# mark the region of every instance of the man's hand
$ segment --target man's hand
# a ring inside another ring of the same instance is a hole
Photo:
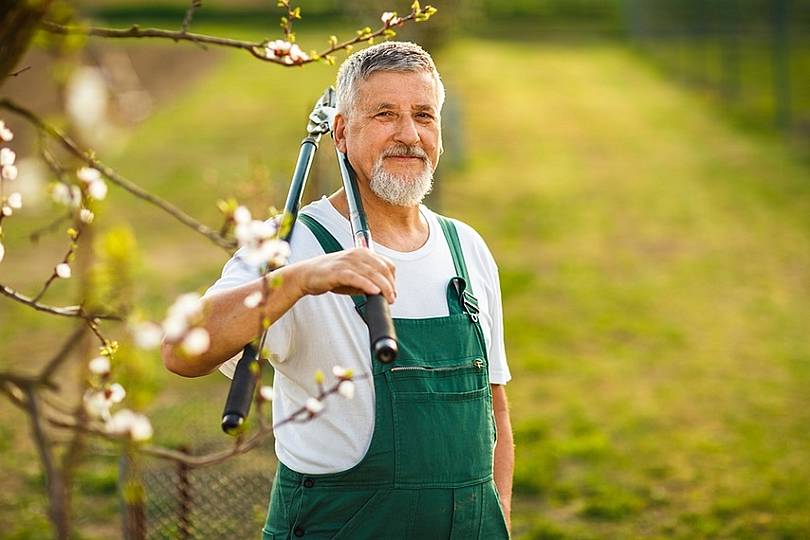
[[[362,248],[350,249],[309,259],[296,264],[297,280],[301,288],[301,295],[318,295],[328,292],[343,294],[362,294],[371,295],[382,294],[390,304],[396,300],[395,281],[395,264],[387,258]]]
[[[161,350],[165,366],[172,372],[187,377],[195,377],[207,374],[232,357],[256,336],[261,307],[247,308],[244,303],[245,298],[254,293],[263,290],[262,279],[277,280],[279,284],[270,290],[263,313],[271,324],[280,318],[303,296],[333,292],[341,294],[382,294],[390,304],[396,299],[395,282],[395,265],[388,259],[363,248],[354,248],[348,250],[316,257],[295,263],[272,272],[269,276],[257,279],[240,286],[211,294],[203,299],[206,316],[203,326],[208,332],[211,339],[209,350],[198,356],[189,357],[180,352],[178,344],[165,342]]]

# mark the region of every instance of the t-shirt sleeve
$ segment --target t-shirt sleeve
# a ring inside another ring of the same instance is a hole
[[[493,384],[505,384],[511,379],[511,375],[507,361],[505,347],[503,315],[501,292],[497,267],[492,259],[492,270],[494,273],[494,277],[492,301],[490,305],[490,314],[492,322],[490,349],[488,352],[488,356],[490,363],[490,382]]]
[[[260,274],[258,267],[248,264],[242,257],[243,250],[239,249],[224,266],[220,278],[204,293],[203,298],[207,297],[215,293],[237,287],[258,278]],[[289,328],[290,330],[291,309],[271,325],[267,332],[267,336],[264,347],[269,350],[274,360],[282,361],[286,356],[286,352],[289,347],[290,339]],[[223,363],[219,367],[220,372],[232,379],[237,364],[242,355],[240,350],[236,355]]]
[[[471,227],[461,222],[456,221],[465,252],[465,259],[469,250],[470,260],[467,265],[474,265],[481,280],[488,301],[487,310],[491,326],[489,336],[487,335],[490,384],[505,384],[512,379],[507,360],[505,348],[504,325],[503,311],[498,268],[493,256],[483,238]]]

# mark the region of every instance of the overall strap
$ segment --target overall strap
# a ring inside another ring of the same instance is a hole
[[[436,215],[449,247],[457,275],[465,280],[469,284],[469,278],[463,254],[455,224],[449,219],[440,215]]]
[[[342,246],[327,229],[314,218],[306,214],[298,214],[298,220],[304,223],[310,230],[313,234],[325,253],[334,253],[343,250]],[[366,304],[365,296],[360,295],[354,295],[351,297],[357,309],[359,309]]]
[[[456,227],[452,220],[442,216],[436,215],[448,244],[458,278],[453,278],[452,282],[455,288],[461,303],[461,308],[468,313],[474,322],[478,323],[478,315],[479,311],[478,302],[473,293],[470,279],[468,273]]]

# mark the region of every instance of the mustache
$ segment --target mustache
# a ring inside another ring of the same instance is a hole
[[[420,158],[424,161],[428,160],[427,152],[415,145],[411,146],[403,144],[397,144],[386,149],[381,156],[382,158],[389,157],[416,157]]]

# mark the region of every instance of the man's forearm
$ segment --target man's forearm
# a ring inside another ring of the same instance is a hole
[[[249,308],[244,305],[245,298],[256,291],[263,291],[262,277],[240,286],[213,294],[203,300],[205,319],[202,325],[208,332],[211,339],[209,350],[197,356],[191,357],[184,356],[178,344],[164,342],[161,350],[165,365],[171,371],[182,376],[193,377],[208,374],[237,353],[259,333],[261,314],[263,310],[269,322],[273,323],[286,313],[301,296],[300,286],[295,280],[295,264],[275,271],[267,278],[269,283],[277,280],[278,285],[270,289],[266,305],[262,307]]]
[[[497,434],[497,441],[494,453],[494,479],[508,525],[511,531],[511,507],[514,461],[514,445],[509,412],[504,385],[492,385],[493,403]]]

